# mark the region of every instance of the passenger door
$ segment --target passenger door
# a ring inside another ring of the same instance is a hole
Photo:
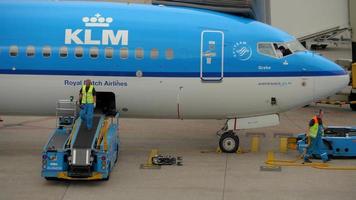
[[[201,59],[200,63],[201,71],[200,76],[203,81],[221,81],[223,78],[224,55],[224,33],[220,31],[206,30],[201,33]]]

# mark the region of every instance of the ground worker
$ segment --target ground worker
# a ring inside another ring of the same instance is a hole
[[[312,120],[309,123],[309,138],[310,142],[305,155],[304,156],[304,162],[308,163],[312,163],[311,162],[309,158],[314,154],[319,155],[323,162],[327,162],[328,161],[328,157],[327,152],[323,151],[321,147],[322,145],[322,137],[324,134],[324,128],[322,120],[324,114],[322,110],[319,110],[319,111],[318,115],[314,116]]]
[[[90,130],[92,128],[93,122],[94,109],[96,106],[96,92],[94,87],[90,79],[86,79],[88,80],[85,80],[83,85],[80,91],[79,95],[79,99],[81,106],[80,116],[82,120],[86,122],[87,128]]]

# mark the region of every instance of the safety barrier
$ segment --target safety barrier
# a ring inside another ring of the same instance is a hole
[[[251,151],[252,153],[256,153],[260,151],[261,138],[263,137],[264,138],[266,137],[265,133],[246,133],[246,137],[251,137]]]
[[[292,137],[293,135],[294,134],[286,133],[275,133],[273,137],[276,138],[278,137],[279,139],[279,151],[282,153],[287,153],[288,151],[288,138]]]

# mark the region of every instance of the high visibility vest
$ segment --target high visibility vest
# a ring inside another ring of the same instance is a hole
[[[314,125],[310,127],[309,132],[310,137],[315,138],[316,138],[318,132],[319,126],[318,120],[316,115],[315,117],[314,115],[313,121],[314,119]]]
[[[82,88],[82,99],[81,103],[84,104],[93,104],[94,102],[93,92],[94,86],[92,85],[91,84],[88,91],[86,91],[86,85],[83,85]]]

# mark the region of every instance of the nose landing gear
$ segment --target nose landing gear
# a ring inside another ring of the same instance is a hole
[[[219,146],[221,151],[225,153],[236,153],[239,147],[239,138],[238,136],[233,130],[229,129],[227,121],[226,123],[222,129],[217,132],[217,134],[219,138]]]
[[[229,131],[222,134],[219,140],[219,146],[222,152],[229,153],[236,153],[239,147],[239,138],[233,131]]]
[[[223,152],[230,153],[234,153],[238,150],[239,146],[239,138],[235,132],[235,131],[259,128],[267,127],[271,126],[275,126],[279,124],[279,115],[277,114],[270,114],[268,115],[264,115],[251,117],[239,118],[233,118],[227,119],[227,120],[223,128],[217,132],[217,134],[220,138],[219,142],[220,150]]]

